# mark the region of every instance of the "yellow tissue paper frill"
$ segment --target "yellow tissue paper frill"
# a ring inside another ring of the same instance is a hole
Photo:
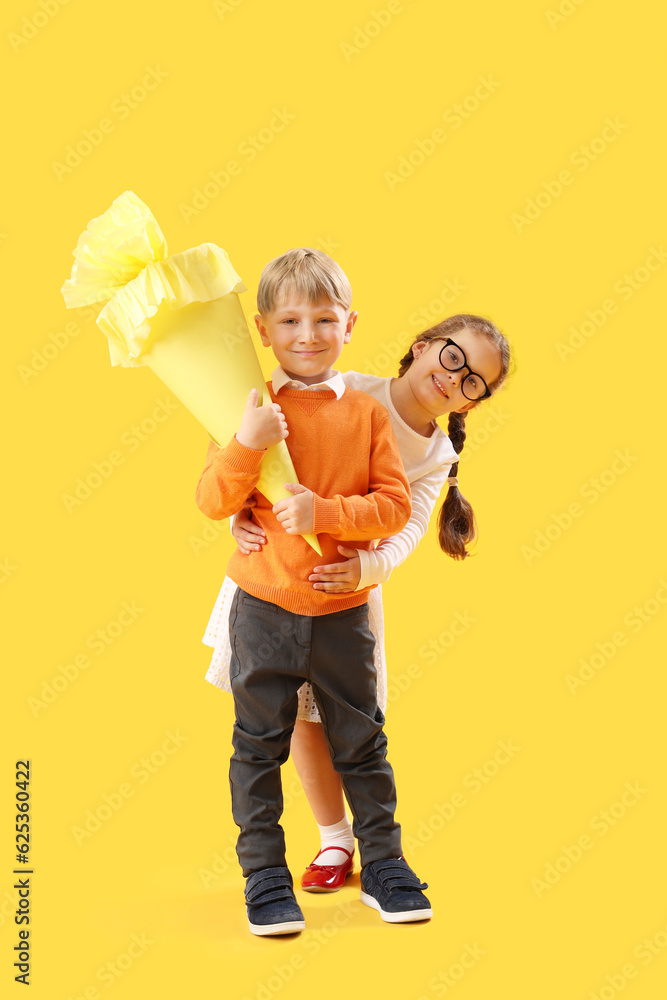
[[[233,268],[225,251],[213,244],[204,244],[157,262],[146,265],[136,277],[115,293],[112,299],[101,311],[96,323],[109,339],[111,364],[127,367],[147,364],[141,355],[151,331],[150,320],[162,304],[172,309],[179,309],[194,302],[210,302],[233,292],[237,293],[246,290],[240,278]]]
[[[71,278],[64,283],[62,290],[68,309],[111,299],[98,315],[97,324],[108,338],[112,366],[135,367],[148,363],[141,355],[151,331],[150,320],[163,303],[172,309],[179,309],[194,302],[210,302],[232,292],[241,292],[247,290],[223,249],[208,243],[168,257],[166,240],[149,208],[132,191],[126,191],[116,199],[106,212],[90,221],[77,243]]]
[[[68,309],[107,300],[120,288],[137,276],[147,264],[164,259],[167,255],[167,241],[149,208],[132,191],[126,191],[114,200],[110,208],[101,215],[89,221],[73,252],[75,259],[70,279],[63,284],[62,291]]]

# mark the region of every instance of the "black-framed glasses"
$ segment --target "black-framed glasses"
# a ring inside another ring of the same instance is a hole
[[[439,355],[439,363],[446,371],[458,371],[467,367],[469,373],[461,384],[461,390],[466,399],[472,401],[478,401],[488,397],[491,393],[486,382],[482,376],[472,371],[468,365],[465,353],[454,341],[448,338],[444,343]]]

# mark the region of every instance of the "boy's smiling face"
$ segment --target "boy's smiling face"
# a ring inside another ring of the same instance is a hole
[[[357,317],[357,312],[348,312],[339,304],[327,299],[321,299],[314,303],[305,300],[294,290],[287,289],[282,294],[270,312],[254,317],[263,345],[271,347],[278,362],[289,377],[309,385],[324,381],[332,377],[333,367],[341,352],[343,345],[349,342]]]

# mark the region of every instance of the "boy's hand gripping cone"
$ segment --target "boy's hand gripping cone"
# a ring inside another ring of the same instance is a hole
[[[224,250],[211,243],[167,257],[167,243],[151,211],[132,191],[125,191],[104,214],[91,220],[78,242],[71,276],[61,288],[68,308],[106,301],[96,321],[109,340],[111,364],[127,367],[149,366],[203,425],[215,443],[224,446],[235,434],[251,388],[255,386],[264,405],[271,402],[238,296],[245,288]],[[282,441],[266,450],[257,487],[273,503],[290,496],[283,484],[298,482],[286,443]],[[315,534],[304,537],[320,556],[321,550]]]

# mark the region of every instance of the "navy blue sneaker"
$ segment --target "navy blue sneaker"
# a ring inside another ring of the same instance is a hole
[[[374,861],[364,866],[361,872],[361,882],[362,886],[361,899],[363,903],[377,910],[386,922],[410,922],[430,919],[433,915],[429,900],[421,891],[429,886],[425,883],[421,883],[404,858]]]
[[[292,878],[288,868],[280,866],[254,871],[247,877],[245,890],[246,906],[250,931],[257,935],[277,935],[294,933],[305,929],[305,919],[294,895]]]

